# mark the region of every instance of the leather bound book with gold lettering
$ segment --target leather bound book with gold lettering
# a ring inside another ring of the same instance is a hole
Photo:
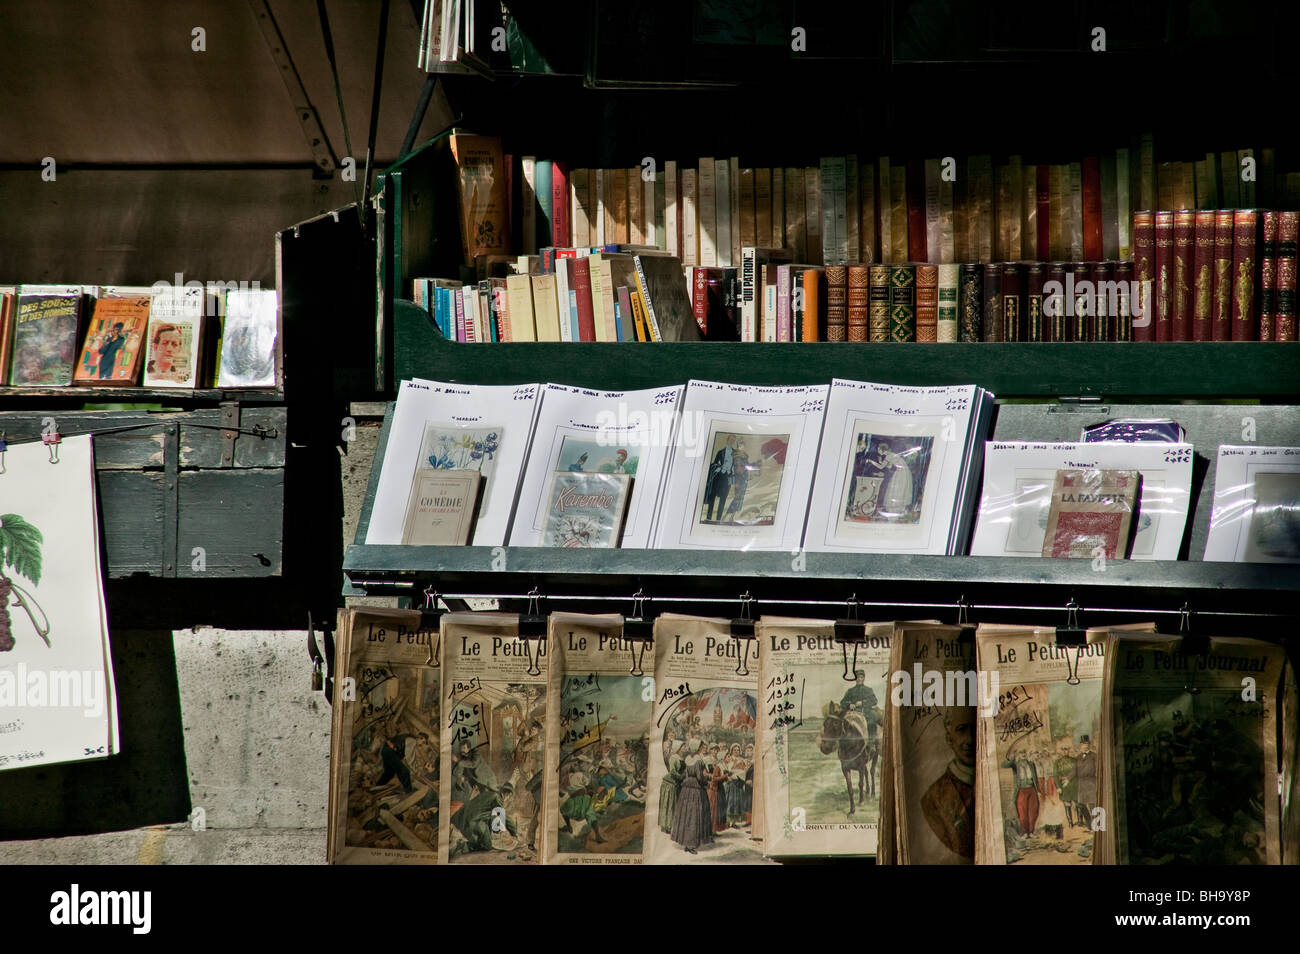
[[[958,341],[959,266],[955,263],[940,263],[937,268],[938,285],[937,338],[938,343],[952,343]]]
[[[1276,323],[1274,341],[1297,341],[1297,233],[1300,228],[1300,212],[1278,212],[1277,263],[1277,288],[1275,300]]]
[[[1002,323],[1002,335],[1000,340],[1007,342],[1019,342],[1025,340],[1024,325],[1023,264],[1016,262],[1004,262],[1001,267]]]
[[[1089,329],[1094,311],[1092,262],[1075,262],[1070,266],[1073,275],[1074,289],[1073,311],[1067,320],[1069,340],[1075,342],[1085,342],[1089,340]]]
[[[983,281],[984,309],[981,340],[989,342],[998,342],[1002,340],[1003,331],[1002,316],[1002,267],[1000,263],[986,263],[984,267]]]
[[[1170,340],[1183,342],[1192,340],[1193,280],[1195,220],[1196,214],[1194,210],[1185,209],[1174,212],[1174,238],[1172,271]]]
[[[1024,323],[1025,341],[1042,342],[1048,340],[1043,311],[1044,294],[1043,289],[1047,275],[1047,264],[1039,261],[1027,263],[1026,272],[1025,319]]]
[[[1240,209],[1233,212],[1232,314],[1232,341],[1258,340],[1258,327],[1256,319],[1254,290],[1257,271],[1257,244],[1258,216],[1254,209]]]
[[[1069,267],[1067,262],[1050,262],[1048,266],[1047,280],[1055,285],[1050,294],[1045,290],[1044,299],[1045,341],[1054,342],[1070,341],[1068,318],[1065,303],[1065,288]]]
[[[938,264],[918,263],[916,267],[916,341],[924,343],[933,343],[937,341],[938,316]]]
[[[1140,342],[1155,341],[1155,317],[1154,310],[1156,298],[1154,290],[1155,268],[1155,248],[1154,215],[1153,211],[1138,211],[1133,213],[1132,237],[1135,279],[1140,299],[1134,306],[1134,322],[1133,339]],[[1144,312],[1139,318],[1138,311]]]
[[[847,266],[847,340],[851,342],[864,342],[869,340],[869,266],[856,264]],[[918,331],[919,321],[920,292],[918,288]]]
[[[868,337],[871,342],[886,342],[890,340],[890,267],[886,265],[871,265],[869,269],[868,312]]]
[[[1114,282],[1114,263],[1109,261],[1100,261],[1092,265],[1092,278],[1094,285],[1094,291],[1092,312],[1086,323],[1087,331],[1087,340],[1093,342],[1102,342],[1115,339],[1112,332],[1112,317]]]
[[[900,343],[916,341],[916,267],[912,264],[895,264],[890,266],[890,341]]]
[[[827,265],[825,269],[827,296],[826,316],[828,341],[840,342],[847,340],[848,308],[848,267],[844,265]]]
[[[977,263],[962,263],[959,269],[958,329],[960,342],[976,342],[981,340],[983,317],[983,266]]]
[[[1214,287],[1213,283],[1215,244],[1215,223],[1216,215],[1214,211],[1198,211],[1195,216],[1193,268],[1193,290],[1192,341],[1212,341],[1211,318],[1213,309]]]
[[[1129,342],[1133,341],[1134,321],[1132,306],[1132,290],[1134,286],[1135,267],[1131,261],[1118,261],[1115,266],[1115,278],[1117,283],[1116,314],[1112,324],[1115,336],[1113,340],[1120,342]]]
[[[1153,341],[1172,341],[1175,266],[1174,261],[1174,213],[1170,211],[1157,211],[1155,215],[1155,307],[1154,315],[1155,335]]]
[[[1259,268],[1260,279],[1258,296],[1259,304],[1259,341],[1271,341],[1274,337],[1276,290],[1276,252],[1278,230],[1277,213],[1272,211],[1264,211],[1259,214],[1260,223]]]
[[[1213,264],[1213,290],[1211,314],[1211,340],[1218,341],[1232,340],[1232,325],[1233,225],[1234,213],[1230,208],[1215,211],[1215,238]]]

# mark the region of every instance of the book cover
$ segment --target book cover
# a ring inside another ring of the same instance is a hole
[[[538,341],[532,297],[532,281],[529,275],[511,275],[506,277],[506,291],[509,307],[512,341]]]
[[[16,310],[17,290],[15,286],[2,286],[0,290],[0,384],[8,384],[13,343],[15,314]]]
[[[635,255],[634,259],[638,285],[653,339],[661,341],[694,341],[700,339],[700,333],[691,308],[690,291],[686,283],[680,262],[674,257],[653,255]]]
[[[150,298],[142,295],[117,298],[101,297],[96,301],[81,353],[74,375],[74,383],[135,385],[140,379],[147,329]],[[274,385],[274,309],[272,305],[271,370],[269,385]],[[230,327],[230,311],[227,304],[227,332]],[[228,298],[236,291],[227,292]]]
[[[868,312],[868,339],[872,342],[886,342],[890,340],[890,266],[882,264],[869,265]]]
[[[763,340],[761,333],[761,303],[762,299],[761,284],[763,266],[769,263],[789,262],[792,258],[786,249],[745,246],[742,250],[740,279],[741,283],[741,341],[753,342]]]
[[[916,342],[932,343],[937,341],[938,311],[938,265],[930,263],[920,263],[915,266],[915,296]]]
[[[1056,472],[1042,551],[1044,557],[1076,559],[1094,559],[1101,555],[1107,560],[1127,558],[1132,516],[1137,507],[1140,473],[1135,470],[1092,470],[1061,470]]]
[[[890,267],[890,340],[899,343],[916,341],[916,266],[909,264],[895,264]]]
[[[1074,283],[1074,294],[1073,315],[1067,320],[1069,341],[1082,342],[1090,341],[1089,336],[1092,325],[1092,318],[1095,313],[1095,288],[1093,284],[1093,264],[1086,262],[1075,262],[1070,265]]]
[[[200,367],[203,343],[205,297],[203,289],[194,287],[168,287],[157,290],[151,298],[145,368],[143,378],[145,387],[169,387],[192,388],[200,386]]]
[[[619,544],[631,491],[632,476],[625,474],[555,472],[549,489],[540,546],[570,548],[616,548]]]
[[[556,275],[530,275],[534,307],[537,341],[541,342],[562,340],[560,324],[560,316],[557,304],[556,291]]]
[[[473,266],[479,256],[507,254],[509,211],[506,206],[504,173],[501,145],[498,137],[453,133],[449,139],[457,171],[460,191],[461,235],[464,252],[464,264]],[[545,201],[551,201],[548,188]]]
[[[274,387],[276,383],[276,362],[278,346],[278,293],[272,289],[226,289],[225,310],[217,386],[223,388],[243,388]],[[127,380],[133,380],[138,370],[142,339],[142,334],[136,342],[132,358],[134,365]],[[129,337],[122,349],[123,353],[133,349],[129,333],[121,332]],[[102,344],[99,365],[103,366]],[[94,319],[99,317],[97,308]]]
[[[869,266],[855,264],[847,266],[847,340],[851,342],[864,342],[869,340]],[[918,329],[920,325],[921,278],[918,271]],[[830,333],[830,327],[828,322],[828,341]]]
[[[1231,340],[1238,341],[1259,340],[1255,295],[1256,255],[1258,224],[1256,211],[1251,209],[1238,209],[1233,212],[1233,256],[1232,331]]]
[[[959,294],[958,309],[959,339],[962,343],[980,341],[982,337],[983,315],[983,267],[976,263],[964,263],[959,266]]]
[[[72,384],[77,355],[83,298],[81,286],[21,285],[18,290],[13,323],[13,346],[9,384],[16,386],[66,386]]]
[[[454,546],[467,544],[473,527],[483,476],[478,469],[463,470],[418,468],[413,480],[401,537],[402,545],[431,545]]]
[[[1258,255],[1259,259],[1258,316],[1259,341],[1272,341],[1275,335],[1276,265],[1278,224],[1276,211],[1260,211],[1258,217],[1260,222]]]
[[[848,340],[848,277],[849,267],[844,265],[827,265],[825,269],[827,296],[826,311],[827,341],[838,342]]]

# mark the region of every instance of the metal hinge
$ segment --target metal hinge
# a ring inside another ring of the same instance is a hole
[[[240,418],[240,408],[238,403],[224,402],[220,406],[221,411],[222,437],[222,446],[221,467],[230,468],[234,466],[235,458],[235,446],[239,434]]]

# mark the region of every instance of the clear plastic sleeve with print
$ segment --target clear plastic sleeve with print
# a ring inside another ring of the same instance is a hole
[[[1133,513],[1137,507],[1140,473],[1134,470],[1057,470],[1052,483],[1052,493],[1042,551],[1044,557],[1071,559],[1088,559],[1100,556],[1106,559],[1124,559],[1128,556]]]
[[[1223,445],[1219,448],[1214,486],[1214,504],[1204,559],[1209,561],[1272,563],[1300,563],[1300,447],[1268,447]]]
[[[1039,557],[1043,552],[1053,500],[1053,483],[1059,470],[1136,470],[1141,473],[1140,492],[1128,557],[1133,560],[1177,560],[1188,521],[1194,450],[1190,444],[1146,443],[1005,442],[991,441],[986,443],[982,497],[970,555]]]
[[[765,823],[764,848],[773,857],[844,855],[873,856],[877,850],[880,813],[880,766],[884,707],[888,684],[889,648],[894,623],[866,623],[865,641],[859,644],[835,642],[833,621],[763,617],[757,626],[762,661],[759,684],[759,746]]]
[[[645,852],[646,817],[649,794],[650,735],[655,704],[654,651],[650,641],[624,639],[622,616],[553,613],[549,622],[548,651],[550,655],[546,747],[546,864],[642,864]]]
[[[546,639],[520,637],[518,617],[512,614],[482,613],[451,613],[442,617],[443,667],[442,696],[442,768],[443,790],[439,829],[439,860],[445,864],[540,864],[544,850],[544,755],[549,653]]]
[[[650,794],[646,812],[646,861],[656,864],[743,864],[763,862],[762,844],[755,839],[756,728],[758,724],[760,651],[757,638],[733,638],[728,620],[664,614],[655,621],[655,706],[650,738]]]

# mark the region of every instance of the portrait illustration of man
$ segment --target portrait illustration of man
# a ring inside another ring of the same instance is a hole
[[[946,707],[941,714],[947,742],[954,756],[943,773],[927,790],[921,800],[923,814],[932,832],[953,853],[973,860],[975,853],[975,709],[971,707]]]

